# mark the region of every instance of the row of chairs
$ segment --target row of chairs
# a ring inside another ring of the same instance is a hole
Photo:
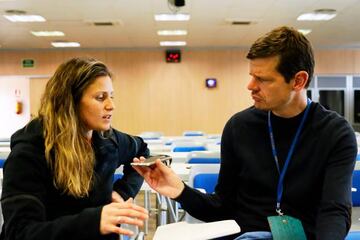
[[[147,131],[139,134],[142,138],[148,140],[159,139],[165,135],[161,132],[155,131]],[[186,137],[192,137],[205,136],[206,134],[204,132],[200,131],[184,131],[182,135]]]

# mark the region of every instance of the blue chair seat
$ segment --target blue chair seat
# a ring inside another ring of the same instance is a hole
[[[350,231],[345,239],[346,240],[360,240],[360,231]]]
[[[187,146],[189,147],[183,146],[177,146],[179,147],[174,147],[172,151],[175,152],[184,152],[199,151],[206,151],[206,148],[203,146]]]
[[[220,158],[202,158],[198,157],[200,158],[192,158],[188,160],[188,163],[193,164],[219,164],[220,162]]]
[[[200,173],[195,176],[193,182],[193,187],[196,188],[200,188],[205,189],[206,193],[212,193],[215,191],[215,187],[217,183],[219,174],[215,173]]]
[[[123,176],[123,174],[119,173],[115,173],[117,174],[114,174],[113,178],[113,182],[116,182],[117,180],[122,178]]]
[[[360,170],[356,170],[353,172],[352,187],[357,190],[352,192],[352,196],[353,206],[360,206]]]
[[[5,159],[0,159],[0,168],[4,168],[3,167],[5,163]]]

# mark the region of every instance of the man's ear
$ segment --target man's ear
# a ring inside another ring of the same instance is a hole
[[[294,77],[294,83],[293,87],[295,91],[299,91],[305,88],[306,84],[308,81],[309,76],[307,72],[305,71],[300,71],[296,73]]]

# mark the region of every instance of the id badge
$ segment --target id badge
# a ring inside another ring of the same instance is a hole
[[[300,220],[297,219],[290,216],[284,215],[280,216],[271,216],[267,218],[268,220],[271,231],[272,232],[273,240],[306,240],[306,236],[302,225]]]

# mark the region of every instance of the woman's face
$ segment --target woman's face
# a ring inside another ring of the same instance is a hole
[[[102,76],[97,78],[96,78],[94,82],[85,89],[79,103],[79,113],[80,119],[84,125],[87,130],[86,135],[90,139],[92,135],[92,130],[103,131],[110,129],[111,123],[111,118],[115,107],[113,100],[113,90],[112,81],[109,76]]]

